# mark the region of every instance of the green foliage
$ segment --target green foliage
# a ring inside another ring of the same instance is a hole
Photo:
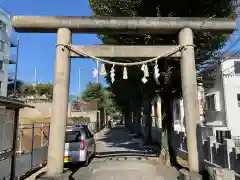
[[[210,17],[226,17],[235,18],[235,11],[233,7],[234,1],[224,0],[213,0],[209,1],[195,0],[196,1],[188,0],[181,1],[177,0],[122,0],[120,1],[116,0],[89,0],[94,16],[116,16],[120,17],[133,16],[160,17],[206,17],[206,21]],[[128,105],[131,98],[137,91],[141,91],[147,87],[155,87],[158,92],[160,92],[161,97],[168,98],[176,98],[181,97],[181,83],[180,67],[179,63],[173,63],[170,58],[166,60],[162,59],[158,66],[161,67],[160,85],[153,85],[156,83],[150,79],[146,86],[141,83],[142,73],[140,67],[132,68],[128,71],[129,75],[129,80],[122,80],[122,69],[118,68],[116,71],[116,81],[111,86],[112,91],[116,96],[117,102],[123,106]],[[137,35],[121,35],[117,34],[111,35],[103,34],[99,34],[99,36],[102,40],[104,44],[127,45],[152,45],[177,44],[178,40],[178,34],[166,35],[159,35],[148,33],[149,34]],[[203,33],[195,33],[196,55],[201,58],[196,62],[199,63],[206,60],[207,56],[206,52],[211,52],[222,47],[224,40],[228,37],[225,35],[213,34],[209,32]],[[109,64],[106,68],[108,73],[110,69]],[[114,59],[114,61],[125,61],[121,59]],[[110,81],[109,76],[107,76],[108,83]],[[136,93],[141,97],[142,93]],[[152,70],[150,70],[150,74],[152,74]],[[140,83],[136,84],[137,80]]]
[[[85,100],[90,100],[97,99],[101,100],[99,99],[104,99],[103,95],[104,97],[104,89],[101,85],[101,84],[96,83],[96,84],[89,83],[86,88],[82,95],[82,99]]]
[[[38,84],[34,85],[30,84],[24,84],[20,86],[18,90],[19,90],[19,96],[24,97],[28,96],[32,96],[39,97],[44,96],[49,100],[53,99],[52,98],[53,92],[53,86],[50,84]]]
[[[127,16],[136,16],[159,17],[206,17],[206,21],[208,17],[235,17],[235,11],[230,0],[215,0],[207,1],[198,0],[194,1],[188,0],[181,1],[175,0],[124,0],[120,1],[114,0],[89,0],[95,16],[118,16],[122,17]],[[140,35],[99,35],[102,39],[104,44],[176,44],[178,38],[177,34],[169,35],[154,35],[150,33],[139,36]],[[224,35],[218,35],[206,32],[207,33],[197,33],[195,41],[199,49],[204,49],[208,51],[212,51],[214,49],[218,49],[219,45],[222,44],[222,40],[227,37]]]
[[[118,108],[116,104],[113,99],[112,94],[108,89],[103,87],[100,83],[89,83],[83,93],[81,97],[82,99],[87,101],[92,100],[99,100],[100,105],[99,103],[100,108],[105,108],[107,114],[113,114],[117,112],[118,110]]]
[[[36,95],[36,91],[32,85],[28,85],[26,84],[21,87],[20,86],[21,91],[20,89],[21,92],[21,95],[24,96],[31,96]]]
[[[52,99],[53,91],[53,86],[50,84],[38,84],[35,86],[35,90],[36,92],[39,96],[43,96],[43,95],[47,97],[48,99]]]
[[[106,69],[108,73],[107,80],[111,85],[110,87],[116,101],[121,108],[122,111],[133,111],[132,107],[139,107],[142,103],[143,97],[151,100],[157,93],[167,105],[163,108],[168,118],[166,121],[168,125],[172,124],[172,109],[168,107],[175,98],[181,98],[182,94],[181,85],[180,63],[170,58],[165,58],[158,62],[160,73],[161,74],[158,80],[160,83],[156,84],[152,76],[153,74],[153,69],[152,65],[149,65],[150,76],[147,83],[143,84],[141,81],[143,74],[140,66],[128,68],[128,80],[122,80],[122,68],[118,66],[115,70],[115,77],[116,81],[112,84],[110,82],[109,73],[111,66],[107,65]],[[206,17],[206,21],[212,17],[226,17],[235,18],[235,10],[233,6],[234,1],[224,0],[210,0],[208,1],[198,0],[130,0],[89,0],[94,16],[105,16],[126,17],[130,16],[151,17]],[[103,44],[122,45],[174,45],[178,44],[178,31],[174,34],[161,34],[159,35],[148,33],[140,35],[103,34],[99,34],[99,36],[102,40]],[[196,46],[197,67],[201,63],[208,59],[208,54],[221,48],[228,36],[219,34],[214,34],[210,32],[194,32],[195,37],[194,42]],[[113,59],[116,61],[132,62],[134,60]],[[164,137],[164,138],[167,143],[168,136]],[[165,130],[169,133],[170,128]],[[164,149],[167,150],[166,146]]]
[[[79,123],[90,123],[90,118],[88,117],[84,117],[80,116],[82,117],[71,117],[67,119],[71,122],[71,120],[74,124]]]

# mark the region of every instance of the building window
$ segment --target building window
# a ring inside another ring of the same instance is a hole
[[[0,40],[0,51],[2,51],[3,53],[4,49],[4,44],[5,46],[4,41]]]
[[[235,74],[240,75],[240,61],[234,61],[234,72]]]
[[[6,24],[2,21],[0,19],[0,30],[4,30],[2,31],[6,32]]]
[[[207,96],[206,97],[206,110],[215,111],[216,110],[215,103],[215,94]]]
[[[237,99],[238,107],[240,107],[240,94],[237,94]]]

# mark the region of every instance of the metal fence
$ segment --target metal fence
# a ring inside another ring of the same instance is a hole
[[[19,126],[17,140],[17,146],[15,164],[15,170],[14,177],[16,178],[20,177],[36,168],[41,166],[46,163],[47,158],[48,140],[49,128],[49,124],[35,123],[31,124],[20,124]],[[4,159],[0,161],[0,180],[6,180],[10,179],[10,175],[11,159],[7,158],[9,159]]]
[[[49,130],[50,128],[49,123],[33,123],[31,124],[21,124],[19,125],[17,141],[17,152],[16,162],[15,177],[19,177],[36,168],[41,166],[46,163],[47,159],[48,141],[49,134]]]
[[[42,147],[47,145],[48,141],[48,138],[50,127],[49,123],[34,123],[30,124],[20,124],[19,126],[17,142],[17,153],[21,155],[22,154],[28,153],[35,149],[36,148]]]
[[[14,116],[15,112],[11,110],[1,109],[0,110],[0,179],[8,179],[10,178],[11,170],[11,165],[13,154],[13,146],[14,128],[14,124],[15,126],[14,120]]]
[[[20,124],[18,129],[17,144],[16,158],[15,171],[15,176],[16,178],[20,177],[33,170],[43,165],[47,162],[48,140],[49,136],[50,124],[48,123],[34,123],[30,124]],[[0,180],[6,180],[10,179],[9,168],[11,166],[11,162],[9,158],[4,160],[0,161]],[[88,126],[90,130],[93,134],[97,132],[97,128],[96,123],[88,123]]]

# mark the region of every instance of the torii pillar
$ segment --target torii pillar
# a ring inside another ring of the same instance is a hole
[[[185,28],[180,31],[179,36],[179,44],[185,47],[181,51],[182,54],[180,62],[181,66],[182,89],[183,96],[184,110],[184,114],[186,123],[187,137],[188,159],[189,166],[189,170],[193,172],[199,172],[199,164],[197,144],[197,123],[200,122],[200,118],[199,105],[197,98],[197,82],[196,75],[195,60],[195,56],[193,38],[193,31],[189,28]]]
[[[68,115],[68,106],[69,92],[70,70],[70,52],[68,48],[61,45],[66,44],[71,44],[71,40],[72,34],[70,29],[65,28],[60,28],[57,32],[57,41],[56,54],[55,71],[55,75],[53,92],[52,115],[50,126],[49,145],[48,149],[47,168],[47,176],[53,177],[59,175],[63,174],[63,169],[64,163],[63,159],[64,155],[65,137],[65,132]]]

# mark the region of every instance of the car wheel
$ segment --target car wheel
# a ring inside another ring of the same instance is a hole
[[[96,144],[94,147],[93,157],[97,156],[96,155]]]
[[[89,162],[89,158],[87,156],[86,161],[84,161],[83,165],[84,167],[88,166]]]

